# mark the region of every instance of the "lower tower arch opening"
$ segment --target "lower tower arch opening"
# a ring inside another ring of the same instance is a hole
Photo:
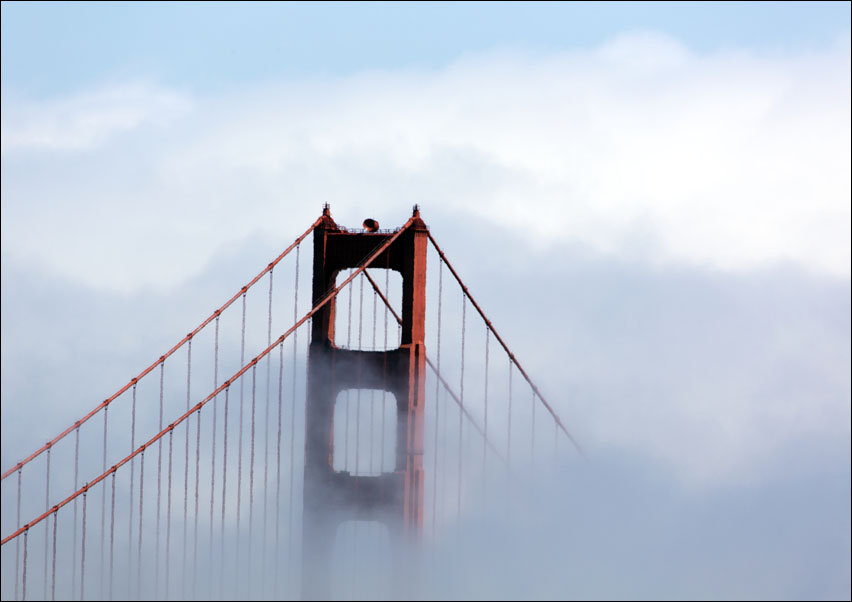
[[[333,470],[337,472],[346,472],[359,477],[376,476],[395,471],[398,413],[396,396],[390,392],[378,389],[346,389],[339,392],[335,401],[333,423]]]

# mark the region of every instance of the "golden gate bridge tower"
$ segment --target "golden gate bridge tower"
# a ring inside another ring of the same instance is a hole
[[[424,479],[423,471],[424,413],[426,376],[425,327],[427,229],[416,206],[410,225],[402,235],[369,231],[349,232],[339,228],[325,207],[321,222],[313,231],[313,300],[316,305],[333,289],[339,271],[368,265],[367,260],[372,255],[371,265],[397,271],[402,277],[402,328],[399,348],[390,350],[371,351],[344,349],[335,344],[335,301],[326,304],[313,318],[312,340],[308,358],[309,370],[306,416],[303,533],[303,592],[308,599],[328,598],[328,569],[338,524],[346,520],[378,521],[387,525],[393,547],[404,547],[419,538],[423,523]],[[389,392],[395,401],[396,417],[396,446],[392,471],[374,476],[361,476],[334,470],[334,406],[339,393],[348,389],[380,389]],[[407,555],[398,549],[394,556],[401,563]],[[401,566],[393,574],[405,574]]]
[[[0,562],[2,599],[326,599],[338,596],[381,598],[379,591],[361,591],[341,581],[341,560],[355,563],[354,580],[362,579],[363,534],[381,526],[389,552],[377,569],[390,599],[418,596],[420,558],[427,543],[439,541],[494,482],[498,487],[509,473],[559,457],[560,447],[581,449],[475,299],[415,208],[400,228],[381,230],[371,218],[358,230],[337,225],[327,204],[318,218],[281,253],[158,358],[96,404],[81,407],[77,419],[33,451],[3,448],[3,457]],[[348,525],[367,524],[341,553],[341,535]],[[299,280],[311,272],[310,295]],[[53,387],[61,398],[65,382]]]

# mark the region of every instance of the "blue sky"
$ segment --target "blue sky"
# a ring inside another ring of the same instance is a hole
[[[71,423],[174,343],[306,228],[328,201],[339,224],[356,227],[369,215],[388,228],[406,221],[413,203],[506,340],[588,452],[589,464],[565,467],[565,482],[545,476],[552,491],[531,516],[500,506],[468,523],[471,533],[505,532],[504,542],[471,535],[470,550],[518,558],[521,568],[491,586],[549,597],[847,598],[850,594],[850,319],[852,308],[850,3],[503,3],[377,4],[271,3],[2,3],[2,288],[2,464],[4,469]],[[478,595],[476,572],[493,570],[487,561],[434,586],[435,595]],[[551,559],[573,558],[573,574]]]
[[[548,52],[596,46],[613,35],[632,30],[650,30],[673,36],[698,52],[745,46],[771,54],[820,49],[850,30],[850,6],[844,2],[791,2],[671,3],[667,2],[561,3],[327,3],[78,3],[4,2],[2,30],[2,83],[36,95],[55,93],[141,73],[166,83],[198,90],[218,89],[256,80],[348,74],[367,69],[437,69],[464,55],[502,47]]]

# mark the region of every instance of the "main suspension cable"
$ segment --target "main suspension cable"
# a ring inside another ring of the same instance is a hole
[[[259,280],[307,237],[322,221],[322,217],[317,219],[314,223],[275,259],[271,262],[246,285],[215,311],[198,326],[163,355],[110,397],[99,404],[82,418],[78,420],[46,444],[6,471],[0,476],[0,480],[4,480],[19,468],[29,463],[46,450],[87,421],[99,411],[130,388],[179,349],[233,303],[236,299]]]
[[[574,438],[566,428],[559,417],[520,364],[515,356],[508,347],[478,304],[470,293],[467,287],[447,259],[441,248],[438,245],[431,233],[427,231],[429,239],[461,287],[466,298],[469,299],[490,330],[509,356],[510,362],[514,364],[533,390],[534,393],[542,403],[562,430],[572,443],[578,452],[582,454],[582,449]]]
[[[336,296],[342,288],[346,286],[368,266],[403,233],[412,223],[415,218],[410,218],[402,227],[376,248],[344,282],[329,291],[316,303],[312,309],[287,330],[270,346],[265,349],[247,364],[240,369],[230,378],[172,423],[164,430],[156,434],[147,442],[113,466],[110,470],[96,478],[81,489],[73,493],[56,506],[61,507],[71,502],[90,488],[104,479],[114,470],[128,463],[145,448],[149,447],[167,433],[173,431],[174,427],[183,423],[196,411],[205,405],[234,381],[242,376],[249,368],[253,367],[282,341],[288,337],[304,323],[310,319]],[[25,530],[37,524],[46,518],[52,511],[48,511],[18,529],[1,540],[0,545],[4,545],[21,534]]]

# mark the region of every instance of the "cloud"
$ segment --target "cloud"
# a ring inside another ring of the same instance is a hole
[[[522,231],[521,244],[546,250],[567,239],[614,258],[630,258],[657,266],[684,265],[738,272],[785,261],[824,273],[850,275],[850,66],[848,38],[821,53],[765,57],[742,49],[697,55],[673,39],[649,32],[620,36],[596,49],[555,54],[496,52],[467,56],[438,71],[365,72],[353,76],[250,85],[214,96],[190,96],[155,85],[115,86],[52,101],[29,101],[4,92],[3,145],[3,251],[7,262],[26,257],[102,289],[129,291],[151,286],[167,288],[198,272],[221,245],[250,236],[289,237],[315,217],[322,202],[330,202],[341,223],[359,224],[367,212],[383,221],[403,221],[412,203],[421,202],[425,217],[447,214]]]
[[[147,126],[161,125],[184,113],[189,107],[189,100],[180,93],[158,86],[141,83],[111,84],[97,89],[77,93],[68,97],[48,100],[27,100],[19,98],[4,98],[4,110],[2,122],[2,154],[39,151],[70,151],[91,150],[109,143],[115,136]]]

